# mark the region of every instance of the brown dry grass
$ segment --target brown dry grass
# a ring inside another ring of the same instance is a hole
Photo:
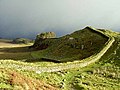
[[[1,77],[3,78],[7,81],[3,81],[3,82],[7,82],[5,83],[9,85],[14,89],[11,90],[59,90],[57,88],[44,82],[40,80],[32,79],[34,78],[27,77],[13,70],[2,68],[0,68],[0,74],[6,77]],[[10,90],[8,89],[2,89],[5,90]]]
[[[13,71],[12,71],[10,72],[9,73],[10,78],[9,81],[10,85],[16,86],[14,85],[18,86],[18,89],[29,90],[56,90],[58,89],[50,85],[43,82],[44,81],[37,80],[27,77],[26,77],[22,75],[17,72]]]

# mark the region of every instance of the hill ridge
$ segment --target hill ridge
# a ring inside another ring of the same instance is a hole
[[[81,67],[81,68],[89,65],[90,64],[94,63],[95,62],[101,58],[107,51],[112,45],[113,44],[115,40],[114,37],[109,36],[104,34],[100,31],[96,29],[91,28],[93,29],[91,30],[94,30],[108,37],[109,37],[109,39],[105,44],[104,48],[97,54],[91,56],[87,58],[82,60],[82,61],[77,60],[74,62],[69,63],[71,64],[66,64],[66,66],[64,66],[64,64],[59,66],[47,67],[41,67],[39,68],[32,66],[32,68],[31,70],[31,66],[27,66],[23,67],[24,66],[17,65],[9,66],[12,67],[17,69],[18,67],[18,69],[21,68],[23,70],[30,70],[31,71],[32,70],[36,72],[38,73],[47,72],[54,72],[68,69],[77,68]]]

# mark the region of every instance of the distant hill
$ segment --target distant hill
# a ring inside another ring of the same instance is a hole
[[[0,41],[1,42],[11,43],[13,41],[11,39],[7,39],[1,38]]]
[[[33,43],[33,40],[28,39],[24,38],[17,38],[13,40],[12,43],[17,44],[26,44]]]

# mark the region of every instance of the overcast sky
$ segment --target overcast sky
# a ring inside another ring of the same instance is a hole
[[[24,37],[33,38],[39,33],[48,31],[52,31],[56,32],[58,36],[65,35],[65,34],[73,32],[73,31],[81,29],[85,27],[86,26],[92,26],[98,28],[112,29],[112,30],[116,31],[120,31],[120,0],[0,0],[0,37],[9,37],[7,38]]]

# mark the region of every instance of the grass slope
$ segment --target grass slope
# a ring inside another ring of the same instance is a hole
[[[99,61],[100,62],[95,63],[95,64],[85,68],[80,72],[74,76],[74,78],[72,82],[74,81],[74,84],[72,84],[72,87],[77,89],[79,90],[80,88],[82,89],[99,90],[119,90],[120,88],[120,38],[116,37],[115,36],[116,42],[114,42],[114,44],[108,51]]]
[[[96,32],[95,31],[90,29],[90,28],[87,27],[82,30],[77,31],[69,35],[67,35],[57,39],[53,39],[53,43],[47,41],[51,39],[47,39],[41,43],[44,43],[42,44],[50,43],[50,45],[47,49],[41,50],[37,52],[32,53],[32,55],[33,57],[42,58],[63,62],[76,60],[80,60],[88,57],[94,54],[99,52],[103,47],[106,42],[107,42],[108,38],[101,34]],[[41,46],[43,45],[39,46],[39,47],[43,47]]]

